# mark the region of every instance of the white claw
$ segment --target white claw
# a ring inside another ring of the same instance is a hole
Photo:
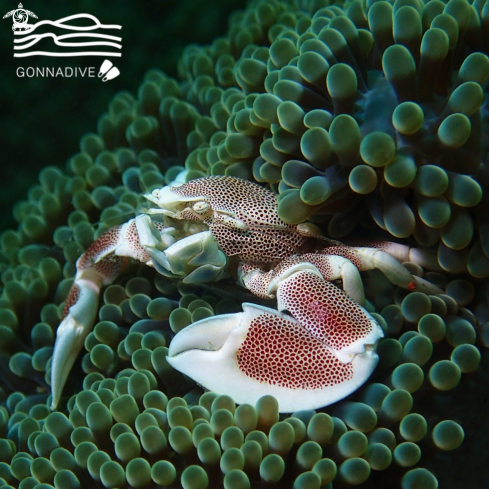
[[[76,301],[70,309],[68,314],[59,325],[55,342],[51,367],[51,384],[52,400],[51,409],[55,410],[60,400],[63,389],[73,365],[84,344],[85,338],[91,330],[95,321],[97,310],[96,306],[100,290],[98,286],[93,282],[85,279],[77,279],[72,286],[78,288],[78,295]]]
[[[217,351],[221,349],[229,338],[232,332],[240,322],[244,313],[237,313],[235,314],[229,314],[219,315],[199,321],[187,327],[174,337],[170,344],[168,355],[169,363],[176,363],[175,357],[180,354],[192,350],[196,350]]]
[[[208,318],[195,323],[180,331],[171,342],[167,359],[168,363],[206,388],[215,392],[231,396],[238,403],[254,403],[265,394],[273,395],[278,399],[280,412],[292,412],[299,409],[313,409],[325,406],[344,398],[365,382],[379,362],[374,346],[367,346],[362,353],[357,354],[349,364],[341,363],[333,351],[307,331],[293,318],[275,310],[253,304],[244,303],[243,308],[244,312]]]

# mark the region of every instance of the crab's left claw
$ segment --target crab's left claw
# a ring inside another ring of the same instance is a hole
[[[202,320],[180,331],[171,342],[167,359],[172,366],[206,388],[218,393],[224,393],[233,397],[238,403],[255,402],[266,393],[277,397],[280,412],[292,412],[299,409],[314,409],[334,403],[353,392],[366,381],[378,363],[378,357],[375,350],[376,343],[383,333],[377,324],[376,336],[370,335],[361,348],[357,345],[355,354],[343,355],[319,339],[294,318],[278,311],[257,305],[244,303],[242,313],[225,315]]]

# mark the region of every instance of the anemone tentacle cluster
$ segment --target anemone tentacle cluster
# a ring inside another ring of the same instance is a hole
[[[489,375],[489,287],[489,249],[486,82],[489,76],[487,5],[482,1],[449,0],[348,1],[330,5],[328,0],[257,0],[231,17],[228,35],[207,46],[187,46],[179,63],[178,81],[155,69],[147,73],[136,97],[126,91],[115,95],[93,134],[86,135],[64,169],[46,167],[26,199],[12,208],[19,227],[0,235],[0,486],[20,489],[206,487],[255,488],[262,482],[285,488],[312,488],[345,486],[434,489],[447,481],[463,488],[468,476],[476,487],[483,487],[485,468],[476,439]],[[368,383],[359,391],[327,409],[279,415],[276,400],[266,395],[253,406],[203,390],[171,367],[165,359],[174,334],[200,319],[241,310],[241,303],[249,299],[241,289],[230,286],[183,286],[141,266],[130,266],[115,285],[105,288],[97,323],[67,385],[59,412],[50,412],[50,366],[55,334],[80,254],[105,231],[132,218],[145,202],[141,194],[171,183],[184,169],[187,180],[207,175],[231,175],[258,182],[278,194],[280,218],[291,224],[309,220],[332,238],[379,236],[433,249],[437,253],[440,272],[426,272],[408,261],[409,270],[442,288],[446,293],[433,297],[395,287],[378,271],[363,273],[367,298],[386,336],[379,345],[380,364]],[[464,469],[456,462],[466,435]]]

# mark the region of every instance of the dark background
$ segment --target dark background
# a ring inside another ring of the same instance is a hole
[[[110,58],[122,73],[116,79],[103,83],[97,78],[17,78],[16,68],[20,66],[46,67],[91,66],[99,67],[105,57],[58,58],[41,56],[13,58],[12,18],[1,19],[0,28],[0,230],[17,227],[11,212],[12,206],[18,201],[26,198],[28,188],[37,182],[39,170],[48,165],[64,166],[69,157],[78,151],[81,136],[88,132],[96,132],[97,119],[104,113],[111,98],[118,90],[128,90],[135,94],[145,72],[151,68],[158,68],[172,76],[176,76],[176,63],[185,46],[190,43],[209,44],[217,37],[224,35],[227,29],[229,13],[245,6],[245,0],[153,0],[145,2],[129,1],[97,1],[89,0],[45,2],[37,0],[25,0],[22,7],[37,14],[38,19],[31,19],[30,23],[45,19],[56,20],[63,17],[80,13],[89,13],[97,17],[101,23],[123,25],[120,34],[112,34],[122,37],[122,58]],[[18,7],[19,0],[0,1],[0,17]]]

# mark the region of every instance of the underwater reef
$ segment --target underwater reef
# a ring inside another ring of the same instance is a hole
[[[489,481],[487,420],[489,375],[489,273],[488,154],[489,2],[454,0],[345,1],[330,5],[328,0],[259,0],[230,16],[228,33],[208,46],[188,45],[178,63],[178,78],[171,78],[156,68],[148,72],[137,93],[118,92],[98,121],[96,131],[81,138],[79,150],[62,168],[45,167],[25,200],[15,204],[12,212],[19,227],[0,234],[0,487],[24,489],[269,488],[315,489],[344,487],[422,489],[483,487]],[[385,334],[378,347],[380,363],[367,383],[351,396],[327,408],[279,415],[276,399],[265,395],[254,405],[237,405],[231,397],[206,391],[172,368],[165,359],[174,333],[203,318],[240,311],[242,302],[256,299],[231,281],[191,286],[163,277],[150,268],[133,264],[103,292],[96,324],[69,379],[58,411],[50,412],[50,366],[56,332],[74,276],[76,260],[101,233],[134,217],[147,203],[141,194],[171,183],[185,168],[187,180],[209,175],[230,175],[258,182],[277,194],[280,218],[291,225],[309,220],[331,239],[385,239],[432,250],[438,259],[436,272],[407,261],[406,268],[443,289],[445,294],[429,296],[395,287],[378,270],[362,273],[369,306]]]

